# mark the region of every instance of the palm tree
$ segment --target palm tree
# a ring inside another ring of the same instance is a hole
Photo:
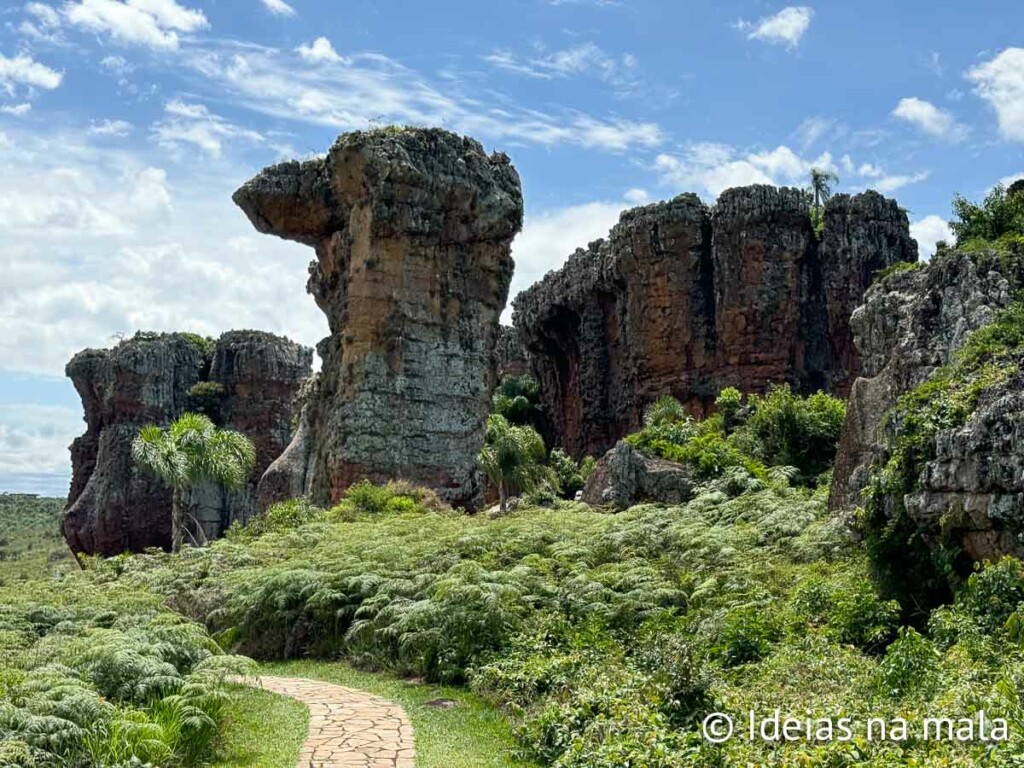
[[[492,414],[487,420],[486,442],[479,455],[478,459],[488,479],[497,486],[499,494],[499,509],[503,515],[507,510],[507,501],[510,492],[530,490],[547,475],[548,471],[542,463],[546,455],[543,439],[535,430],[527,426],[514,426],[501,414]]]
[[[181,550],[185,535],[183,496],[185,490],[203,482],[211,481],[229,489],[237,488],[245,482],[255,465],[255,450],[248,438],[238,432],[218,429],[208,417],[195,413],[185,413],[165,430],[153,425],[144,427],[132,443],[132,456],[135,463],[156,475],[173,490],[172,511],[172,548],[175,553]]]
[[[816,212],[820,212],[821,208],[832,196],[832,185],[839,182],[839,177],[834,171],[816,168],[812,168],[810,172],[812,204],[813,208]]]

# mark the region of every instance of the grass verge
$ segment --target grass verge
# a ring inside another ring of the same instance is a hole
[[[299,752],[308,732],[309,711],[305,705],[291,698],[245,686],[239,685],[233,692],[214,758],[208,768],[295,768]]]

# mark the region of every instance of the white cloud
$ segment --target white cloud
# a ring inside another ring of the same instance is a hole
[[[310,62],[325,62],[338,63],[344,61],[327,38],[322,36],[317,38],[310,44],[304,44],[299,46],[296,50],[303,59]]]
[[[52,6],[39,2],[30,2],[25,5],[25,11],[29,14],[35,17],[39,24],[44,27],[50,29],[60,27],[60,17],[58,13]]]
[[[628,54],[617,57],[610,56],[594,43],[587,42],[562,50],[521,58],[507,49],[498,49],[482,59],[499,69],[540,79],[549,79],[579,75],[592,75],[619,88],[629,88],[638,85],[636,74],[637,61],[635,56]]]
[[[153,127],[153,134],[161,145],[175,150],[183,144],[192,144],[214,157],[220,157],[225,141],[241,140],[250,143],[260,144],[265,138],[258,132],[242,128],[209,111],[204,105],[186,103],[179,100],[173,100],[165,104],[166,119],[157,122]]]
[[[64,18],[71,24],[98,34],[106,34],[119,43],[142,46],[156,49],[173,50],[179,47],[179,32],[190,33],[210,26],[202,10],[187,8],[172,0],[78,0],[66,4],[63,9]]]
[[[623,199],[628,202],[634,205],[642,205],[646,203],[650,200],[650,195],[645,189],[633,188],[635,189],[630,189],[624,194]]]
[[[41,492],[59,495],[67,494],[70,463],[67,446],[83,431],[82,416],[79,410],[64,406],[47,406],[31,403],[0,404],[0,487],[9,492]]]
[[[258,234],[229,199],[235,185],[252,173],[252,167],[190,165],[191,171],[178,180],[182,191],[178,195],[166,172],[116,145],[93,145],[78,132],[54,133],[44,139],[26,131],[11,137],[19,151],[0,153],[0,272],[5,276],[0,288],[0,370],[62,378],[64,364],[77,349],[107,345],[115,333],[131,333],[138,329],[193,330],[213,336],[231,328],[264,328],[312,344],[326,334],[326,320],[304,291],[310,249]]]
[[[796,132],[796,136],[800,144],[801,149],[805,151],[823,138],[836,124],[835,120],[815,116],[804,119]]]
[[[605,237],[617,221],[622,211],[629,206],[623,202],[597,201],[525,216],[523,229],[513,242],[512,251],[516,266],[510,291],[511,298],[540,279],[549,271],[559,268],[575,250],[597,239]],[[511,300],[503,316],[503,322],[511,322]]]
[[[926,171],[909,174],[891,174],[881,167],[872,163],[864,163],[857,168],[856,174],[863,179],[872,180],[864,186],[871,188],[883,193],[890,193],[910,184],[916,183],[926,180],[930,174]]]
[[[810,25],[814,12],[813,8],[805,6],[789,6],[774,15],[763,18],[756,22],[740,21],[736,26],[742,31],[746,32],[749,39],[755,39],[772,44],[782,44],[792,49],[797,47]]]
[[[910,123],[931,136],[955,142],[964,140],[970,131],[967,127],[957,122],[952,115],[929,102],[915,97],[901,99],[892,113],[895,117]]]
[[[827,152],[814,159],[803,158],[785,145],[773,150],[741,154],[727,145],[706,142],[691,144],[678,154],[663,153],[656,158],[655,167],[661,182],[683,190],[701,190],[716,198],[726,188],[756,184],[793,185],[802,186],[806,184],[811,168],[835,169],[831,155]]]
[[[6,105],[0,105],[0,113],[15,116],[23,116],[29,113],[32,107],[30,103],[18,103],[20,104]]]
[[[921,256],[929,259],[935,252],[937,243],[941,240],[951,244],[954,238],[948,222],[940,216],[932,214],[911,223],[910,228],[911,235],[918,243]]]
[[[999,183],[1005,187],[1009,187],[1011,185],[1016,181],[1024,179],[1024,171],[1018,173],[1009,175],[1004,177],[1000,179]]]
[[[272,14],[278,16],[291,17],[296,15],[296,11],[293,7],[283,0],[260,0],[265,8]]]
[[[128,135],[134,126],[123,120],[112,120],[106,119],[99,122],[94,122],[88,130],[89,134],[101,136],[108,136],[123,137]]]
[[[0,86],[4,86],[10,91],[16,85],[20,85],[48,90],[53,90],[60,86],[64,74],[34,60],[29,54],[20,54],[10,59],[0,53]]]
[[[570,144],[613,152],[659,145],[663,136],[657,124],[614,117],[603,118],[572,110],[555,114],[509,106],[489,106],[480,99],[436,88],[413,71],[380,54],[362,54],[340,64],[319,62],[316,66],[296,67],[294,60],[273,49],[248,46],[244,49],[229,44],[226,51],[207,48],[188,59],[193,67],[215,85],[222,96],[233,98],[242,107],[280,119],[296,120],[337,130],[364,129],[375,120],[414,125],[439,125],[486,140],[547,145]]]
[[[1024,48],[1011,48],[1006,49],[994,58],[969,70],[967,74],[968,79],[975,83],[975,92],[989,103],[996,112],[1000,133],[1004,138],[1015,141],[1024,141]]]

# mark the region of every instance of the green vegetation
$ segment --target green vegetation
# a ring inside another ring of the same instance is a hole
[[[423,768],[528,768],[534,764],[520,759],[514,754],[515,744],[508,720],[486,700],[464,688],[434,684],[415,678],[402,678],[387,673],[362,671],[343,663],[304,660],[300,661],[266,663],[260,666],[261,673],[316,679],[370,692],[395,702],[402,706],[412,722],[416,737],[417,765]]]
[[[543,411],[541,404],[539,387],[536,381],[528,375],[518,377],[506,377],[492,396],[492,412],[505,417],[512,425],[529,426],[540,429],[542,425]]]
[[[202,627],[163,607],[157,595],[78,573],[58,582],[26,582],[0,591],[0,765],[30,768],[142,765],[193,766],[210,755],[227,701],[225,675],[247,670],[251,662],[224,654]]]
[[[824,228],[824,205],[832,196],[833,184],[839,183],[839,176],[833,171],[813,167],[810,171],[810,186],[804,191],[809,202],[812,224],[816,236],[821,238]]]
[[[958,249],[970,251],[993,250],[1024,255],[1024,184],[1017,182],[1008,189],[1001,184],[997,184],[980,205],[971,202],[958,194],[954,199],[953,206],[954,218],[949,225],[956,238],[955,245]]]
[[[764,483],[736,483],[728,474],[712,480],[684,507],[639,506],[615,516],[559,501],[553,509],[520,508],[494,520],[425,507],[407,486],[359,486],[335,509],[321,510],[295,502],[271,513],[272,531],[234,530],[226,540],[176,555],[157,552],[93,563],[80,581],[131,595],[160,595],[167,603],[208,624],[222,644],[268,660],[306,657],[343,660],[358,667],[309,660],[263,666],[266,672],[310,676],[374,691],[405,704],[416,726],[426,765],[517,765],[524,759],[561,768],[701,765],[932,765],[1014,765],[1017,742],[1001,745],[922,741],[770,744],[739,739],[718,747],[703,741],[696,726],[710,711],[771,713],[777,707],[796,716],[845,714],[863,724],[870,717],[919,719],[933,710],[957,716],[983,707],[989,715],[1023,725],[1018,687],[1024,678],[1017,606],[1024,598],[1024,569],[1007,560],[966,581],[954,604],[936,610],[916,632],[900,627],[898,605],[875,595],[866,556],[824,509],[827,490],[791,487],[779,476]],[[436,697],[461,701],[453,710],[435,710],[424,705]],[[509,756],[509,732],[495,705],[512,718],[515,754]]]
[[[256,460],[255,449],[250,441],[240,433],[228,430],[218,430],[210,418],[202,414],[185,413],[165,430],[153,425],[144,427],[132,443],[132,456],[135,463],[157,476],[173,490],[172,513],[172,547],[175,552],[181,551],[186,531],[183,498],[184,491],[203,482],[214,482],[226,488],[236,488],[243,484],[253,469]]]
[[[229,697],[223,709],[221,734],[217,740],[209,768],[295,768],[301,747],[308,734],[309,711],[307,707],[294,699],[254,688],[239,685],[229,687]]]
[[[188,410],[199,413],[208,417],[215,422],[220,419],[221,405],[224,394],[224,386],[218,382],[208,381],[201,381],[192,386],[188,392]]]
[[[65,503],[64,499],[48,498],[25,494],[0,494],[0,587],[21,580],[37,578],[43,575],[59,575],[77,567],[60,532],[60,517]]]
[[[822,392],[803,397],[793,393],[788,385],[772,386],[765,396],[750,395],[744,407],[739,391],[731,388],[723,390],[716,402],[720,413],[701,422],[691,419],[680,404],[671,397],[664,397],[652,404],[646,413],[644,429],[626,439],[640,450],[667,459],[691,464],[702,479],[714,479],[731,469],[741,470],[760,482],[784,472],[801,485],[813,486],[831,466],[845,415],[845,403]]]
[[[478,459],[481,467],[490,482],[498,489],[500,510],[502,514],[506,513],[509,495],[529,491],[544,481],[551,481],[551,471],[544,465],[546,451],[543,440],[537,432],[530,427],[513,425],[502,415],[495,413],[488,418],[485,442]]]
[[[933,552],[924,539],[924,533],[908,515],[903,502],[904,496],[917,490],[923,466],[935,456],[935,436],[941,431],[961,426],[971,417],[983,392],[1006,381],[1016,371],[1024,351],[1024,304],[1015,304],[999,313],[992,323],[973,333],[948,364],[941,367],[924,383],[901,398],[888,416],[889,460],[875,473],[860,522],[875,575],[884,594],[899,599],[909,613],[925,611],[950,598],[950,588],[957,586],[967,567],[954,540],[958,522],[952,513],[942,523],[949,540]]]

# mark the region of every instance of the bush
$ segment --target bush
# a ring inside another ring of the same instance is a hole
[[[759,661],[769,654],[772,644],[782,637],[782,623],[777,616],[763,606],[746,606],[730,611],[725,617],[720,635],[720,641],[717,651],[727,666],[735,666]]]
[[[937,669],[940,655],[934,645],[912,628],[906,627],[900,630],[898,639],[889,646],[879,668],[879,693],[896,698],[902,698],[912,694],[925,695],[929,692],[936,682]]]
[[[1012,557],[1005,557],[995,563],[987,563],[969,577],[965,586],[957,595],[956,605],[964,614],[972,618],[977,625],[986,632],[993,633],[1003,628],[1010,617],[1024,601],[1024,564]]]
[[[558,491],[563,498],[572,499],[585,485],[596,464],[593,457],[587,456],[579,462],[574,461],[562,448],[555,448],[549,456],[549,465],[554,472],[557,480]]]
[[[539,429],[542,425],[543,412],[541,407],[539,386],[535,380],[527,374],[519,377],[508,377],[503,380],[492,397],[492,413],[502,415],[509,423],[520,426],[531,426]]]

